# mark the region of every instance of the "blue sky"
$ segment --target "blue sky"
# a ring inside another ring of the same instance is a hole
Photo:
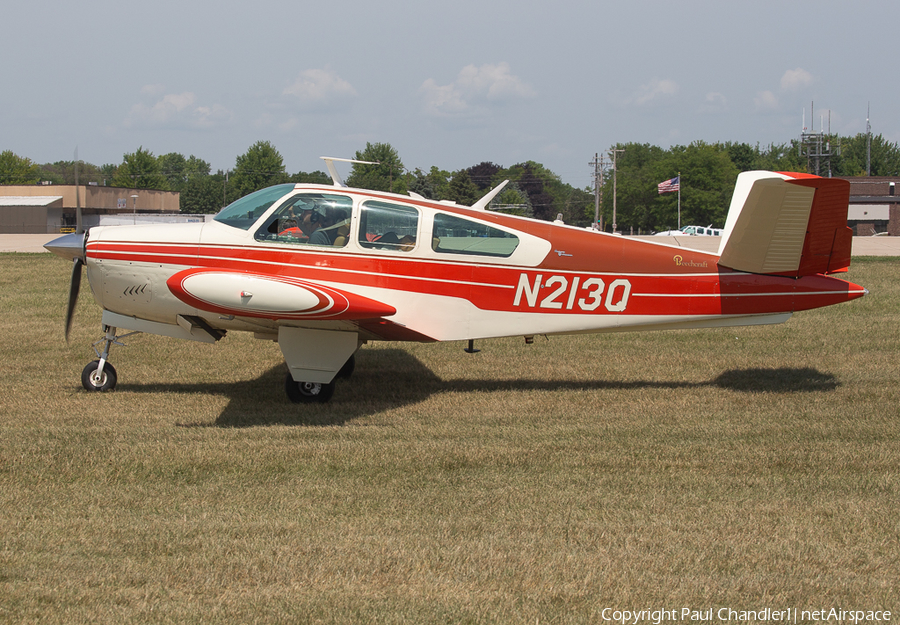
[[[0,40],[0,147],[40,163],[72,159],[77,145],[79,158],[95,164],[117,163],[140,146],[158,155],[174,151],[199,157],[225,170],[257,140],[269,140],[282,152],[288,172],[325,170],[319,156],[351,157],[368,142],[391,142],[407,167],[457,169],[488,160],[504,166],[531,159],[541,163],[579,188],[591,184],[591,159],[617,142],[651,143],[665,147],[700,140],[782,143],[799,136],[804,122],[844,135],[865,132],[869,104],[873,132],[900,142],[900,84],[891,28],[900,21],[900,4],[886,0],[847,2],[634,1],[610,3],[462,0],[452,3],[385,1],[306,2],[265,0],[228,5],[207,1],[137,3],[90,0],[64,5],[38,0],[4,8],[4,35]]]

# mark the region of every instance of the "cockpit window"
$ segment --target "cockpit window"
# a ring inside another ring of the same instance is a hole
[[[294,184],[282,184],[260,190],[243,197],[237,200],[221,210],[214,218],[214,220],[227,225],[244,230],[249,230],[252,226],[277,200],[286,195],[294,188]]]
[[[483,256],[508,257],[512,255],[519,243],[519,239],[515,235],[481,223],[472,221],[448,214],[440,213],[435,215],[432,242],[433,250],[439,253],[467,254]]]
[[[352,209],[352,201],[350,197],[321,193],[303,193],[291,197],[275,210],[257,231],[254,238],[259,241],[269,241],[299,245],[315,245],[341,247],[347,245]]]

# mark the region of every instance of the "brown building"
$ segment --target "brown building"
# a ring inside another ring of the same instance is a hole
[[[900,182],[900,177],[844,177],[850,184],[850,203],[848,213],[848,225],[852,227],[856,236],[871,236],[877,234],[885,234],[891,236],[900,236],[900,196],[895,194],[896,187]]]
[[[42,185],[0,185],[0,233],[42,234],[74,231],[76,224],[76,210],[80,205],[84,229],[99,225],[101,216],[128,213],[146,214],[179,213],[180,194],[176,192],[87,185]]]

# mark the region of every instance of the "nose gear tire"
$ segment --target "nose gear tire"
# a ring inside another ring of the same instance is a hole
[[[83,370],[81,378],[83,388],[88,391],[95,392],[101,392],[110,391],[114,389],[117,383],[117,374],[115,369],[108,361],[104,365],[103,370],[99,378],[95,375],[99,367],[100,360],[96,360],[88,364]]]

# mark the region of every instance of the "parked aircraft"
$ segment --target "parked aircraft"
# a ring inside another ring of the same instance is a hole
[[[706,227],[690,225],[682,227],[680,230],[670,230],[656,233],[655,236],[722,236],[723,232],[723,229],[713,228],[711,225]]]
[[[236,331],[252,332],[256,338],[278,341],[288,368],[284,387],[293,402],[324,402],[333,396],[336,377],[352,373],[355,352],[368,341],[471,341],[492,337],[523,336],[528,343],[537,335],[714,327],[782,323],[798,311],[850,301],[867,293],[863,287],[831,276],[850,267],[851,230],[846,226],[849,183],[796,173],[750,172],[739,175],[718,254],[714,254],[563,225],[489,212],[488,204],[504,185],[497,186],[471,207],[344,186],[331,158],[326,160],[334,185],[282,184],[259,191],[231,203],[209,223],[100,227],[52,240],[47,249],[74,262],[66,322],[67,340],[83,266],[102,313],[103,337],[93,345],[98,358],[83,368],[84,389],[103,392],[115,388],[118,374],[109,361],[110,347],[139,332],[213,343]]]

